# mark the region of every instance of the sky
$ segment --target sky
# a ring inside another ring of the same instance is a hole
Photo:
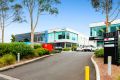
[[[40,16],[40,19],[38,23],[37,27],[35,31],[38,32],[50,29],[57,28],[70,28],[79,32],[85,35],[89,36],[90,31],[89,26],[90,23],[105,21],[105,15],[100,12],[96,12],[95,9],[92,8],[90,0],[61,0],[61,4],[58,5],[59,13],[58,15],[44,15]],[[26,12],[25,16],[27,17],[25,17],[27,21],[28,22],[20,23],[13,23],[9,26],[5,28],[5,42],[10,42],[11,36],[13,34],[18,34],[30,32],[30,27],[29,16]],[[120,16],[117,17],[120,18]],[[114,0],[116,1],[118,0]]]

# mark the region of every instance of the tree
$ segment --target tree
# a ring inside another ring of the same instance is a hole
[[[15,2],[18,0],[0,0],[0,27],[2,31],[2,44],[4,41],[4,33],[5,27],[9,26],[10,24],[17,21],[21,22],[22,21],[21,14],[22,10],[22,6],[19,4]]]
[[[60,3],[60,1],[58,0],[23,0],[24,5],[28,11],[29,13],[30,22],[31,32],[31,41],[32,45],[34,41],[34,32],[37,26],[40,16],[41,15],[45,13],[52,14],[50,15],[54,14],[58,14],[58,10],[56,6],[56,5]],[[33,47],[33,45],[31,46]]]
[[[108,32],[108,27],[111,24],[111,22],[113,22],[116,19],[120,11],[119,9],[120,1],[118,0],[118,5],[115,10],[113,11],[112,14],[110,14],[111,13],[111,11],[113,9],[113,2],[114,0],[91,0],[91,3],[93,7],[94,8],[96,9],[96,11],[102,11],[102,13],[105,13],[106,16],[106,22],[105,23],[106,24],[106,32]],[[117,14],[116,15],[113,20],[111,20],[110,22],[109,17],[113,16],[116,11],[118,10]],[[115,1],[117,1],[115,0]]]
[[[15,37],[16,36],[12,34],[11,37],[11,42],[15,42],[16,41]]]

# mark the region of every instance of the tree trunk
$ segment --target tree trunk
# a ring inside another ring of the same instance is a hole
[[[106,34],[108,31],[109,23],[108,18],[108,14],[106,17]]]
[[[34,48],[34,30],[31,30],[31,47]]]
[[[4,43],[4,26],[5,28],[4,23],[4,16],[3,14],[3,18],[2,29],[2,43]]]
[[[2,16],[1,21],[3,22],[1,22],[2,34],[2,43],[4,43],[4,26],[5,28],[4,23],[4,18],[5,18],[3,10],[2,9],[1,18]]]
[[[2,43],[4,43],[4,27],[2,30]]]
[[[33,18],[32,11],[30,11],[30,15],[31,27],[31,47],[34,48],[34,29],[33,22]]]
[[[106,0],[106,34],[108,32],[109,22],[108,16],[109,18],[108,13],[108,9],[109,5],[108,7],[109,3],[108,0]]]

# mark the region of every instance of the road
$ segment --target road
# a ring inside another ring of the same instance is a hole
[[[89,67],[90,65],[90,80],[95,80],[95,70],[90,58],[91,58],[92,54],[93,53],[85,52],[69,52],[65,53],[57,54],[53,56],[52,56],[36,61],[35,62],[24,65],[21,66],[13,69],[11,69],[0,73],[2,74],[14,77],[15,78],[17,78],[21,80],[85,80],[84,77],[84,67],[88,65]]]

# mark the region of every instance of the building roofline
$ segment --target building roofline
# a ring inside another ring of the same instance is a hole
[[[47,31],[49,33],[56,31],[56,32],[59,31],[67,31],[72,32],[79,35],[86,37],[88,37],[88,36],[77,31],[70,28],[52,28],[54,29],[50,29],[38,32],[35,32],[36,35],[39,34],[45,33]],[[19,35],[26,34],[30,34],[30,32],[25,33],[15,34],[16,36]]]
[[[105,22],[95,22],[97,23],[93,23],[89,24],[89,27],[94,27],[101,26],[105,26]],[[115,19],[117,20],[115,20],[110,24],[120,24],[120,19]]]
[[[56,31],[56,32],[59,31],[69,31],[77,34],[81,34],[81,33],[77,31],[70,28],[55,28],[47,30],[49,34],[50,33]]]

